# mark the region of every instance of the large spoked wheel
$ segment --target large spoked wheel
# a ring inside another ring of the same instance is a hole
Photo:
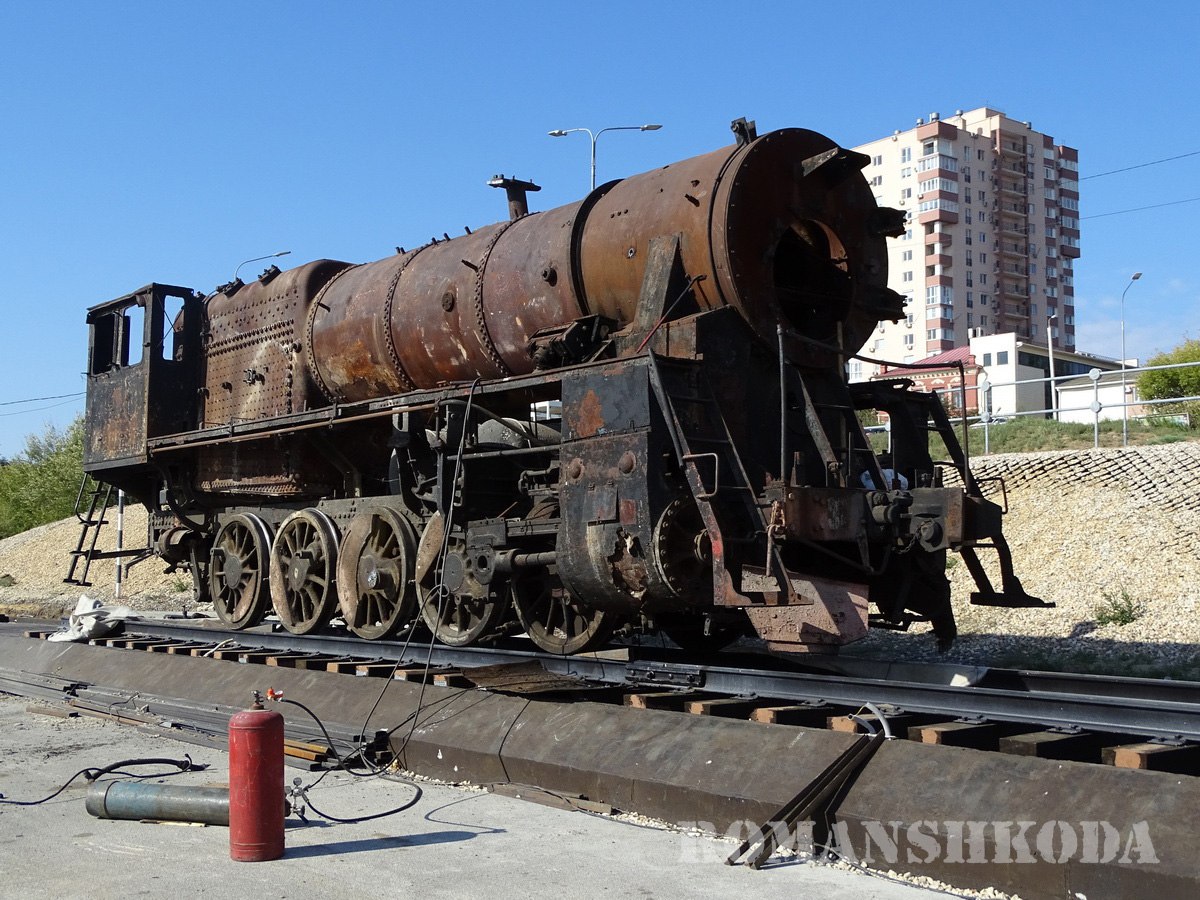
[[[416,601],[412,583],[416,540],[415,530],[403,516],[385,506],[363,511],[352,520],[344,535],[337,567],[337,593],[341,612],[349,630],[360,637],[370,640],[385,639],[414,617]]]
[[[511,585],[512,602],[520,624],[536,646],[550,653],[568,655],[594,649],[607,641],[621,622],[620,615],[585,605],[567,591],[556,574],[546,571],[526,571],[514,576]]]
[[[337,611],[338,603],[335,586],[338,535],[335,526],[323,512],[315,509],[295,511],[280,525],[271,549],[270,590],[273,608],[285,629],[294,634],[307,634],[327,624]]]
[[[219,530],[210,553],[208,588],[218,618],[229,627],[240,630],[251,627],[262,621],[268,606],[268,558],[271,542],[269,529],[265,522],[255,515],[238,514],[231,517]]]
[[[495,600],[488,585],[479,581],[480,569],[466,551],[465,542],[461,535],[452,535],[449,541],[445,540],[444,520],[439,512],[433,517],[425,528],[417,554],[417,593],[422,619],[439,641],[451,646],[465,646],[497,636],[507,605],[507,599]]]

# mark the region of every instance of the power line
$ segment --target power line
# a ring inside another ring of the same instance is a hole
[[[0,413],[0,417],[8,417],[28,414],[56,408],[70,404],[75,397],[80,395],[71,395],[70,399],[64,400],[44,406],[15,411]]]
[[[1189,157],[1193,156],[1200,155],[1200,150],[1197,150],[1179,155],[1149,162],[1126,167],[1086,176],[1081,177],[1079,180],[1086,180],[1129,171]]]
[[[0,402],[0,406],[7,406],[27,403],[78,397],[83,395],[85,392],[81,391],[76,393],[24,399],[20,400]]]
[[[1122,210],[1080,217],[1081,219],[1091,219],[1118,215],[1135,212],[1200,201],[1200,197],[1186,199]]]

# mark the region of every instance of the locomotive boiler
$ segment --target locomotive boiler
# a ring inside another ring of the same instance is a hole
[[[573,653],[595,647],[616,633],[663,632],[684,647],[713,648],[755,634],[775,649],[831,648],[865,636],[869,622],[891,628],[927,620],[943,644],[956,633],[945,571],[947,549],[962,553],[980,587],[975,602],[1033,606],[1014,575],[997,505],[983,498],[939,401],[900,384],[847,384],[844,364],[880,321],[903,316],[903,297],[888,289],[885,241],[904,232],[904,214],[877,205],[861,170],[867,159],[810,130],[786,129],[756,136],[752,123],[737,121],[735,145],[600,186],[576,203],[530,215],[524,198],[535,185],[497,176],[509,199],[510,219],[361,265],[325,260],[224,285],[208,295],[157,283],[91,309],[84,469],[148,506],[153,547],[168,564],[190,570],[196,594],[233,628],[251,627],[273,611],[287,630],[305,634],[339,617],[360,637],[379,640],[422,622],[439,641],[460,646],[522,632],[546,652]],[[870,408],[890,417],[894,456],[885,469],[872,452],[856,413]],[[1002,591],[993,590],[975,552],[981,544],[999,551]],[[928,450],[930,431],[942,434],[950,460],[936,463]],[[945,468],[957,468],[963,488],[943,484]]]

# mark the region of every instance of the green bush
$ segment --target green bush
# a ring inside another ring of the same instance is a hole
[[[1200,396],[1200,364],[1188,368],[1172,369],[1144,372],[1139,377],[1137,382],[1139,394],[1147,400],[1166,400],[1191,396]],[[1200,363],[1200,340],[1188,339],[1170,351],[1158,354],[1148,360],[1146,366],[1156,366],[1190,363]],[[1191,429],[1200,429],[1200,402],[1193,401],[1174,404],[1161,404],[1153,407],[1155,415],[1188,415]]]
[[[43,434],[27,436],[24,452],[0,468],[0,537],[6,537],[45,523],[59,520],[72,514],[82,474],[83,425],[80,417],[64,431],[49,426]]]
[[[1094,611],[1096,623],[1101,626],[1110,625],[1124,626],[1130,624],[1142,616],[1145,610],[1144,605],[1130,594],[1127,589],[1121,588],[1119,595],[1106,591],[1102,592],[1103,601],[1096,606]]]

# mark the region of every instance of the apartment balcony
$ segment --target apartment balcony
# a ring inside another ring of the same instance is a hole
[[[943,231],[925,235],[926,253],[932,252],[928,249],[931,245],[940,244],[944,247],[948,247],[952,245],[953,241],[953,237],[952,233]]]
[[[1006,298],[1014,300],[1024,301],[1028,299],[1028,292],[1024,285],[1012,285],[1008,283],[1004,283],[999,289],[999,293]]]
[[[1025,188],[1023,184],[1019,185],[1001,178],[1000,180],[999,189],[1002,194],[1012,197],[1019,197],[1023,198],[1028,196],[1028,192]]]
[[[925,266],[935,266],[939,265],[945,268],[949,268],[953,262],[953,257],[949,255],[943,254],[928,253],[925,257]]]
[[[945,209],[936,209],[921,213],[918,215],[918,223],[924,225],[936,222],[941,222],[947,224],[956,224],[959,220],[959,212]]]
[[[1080,248],[1077,246],[1065,245],[1060,245],[1060,252],[1063,257],[1074,259],[1080,258],[1081,253]]]

